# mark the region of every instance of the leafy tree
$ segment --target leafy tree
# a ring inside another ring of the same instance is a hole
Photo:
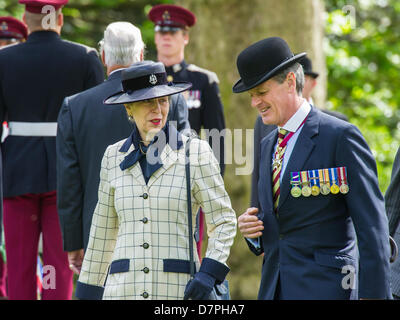
[[[399,129],[400,112],[397,105],[400,100],[400,79],[398,75],[400,70],[400,44],[398,40],[400,35],[400,2],[395,0],[372,0],[368,1],[326,0],[326,39],[324,46],[327,59],[328,75],[328,108],[345,113],[353,124],[357,125],[365,137],[377,161],[379,179],[381,190],[385,191],[390,181],[391,168],[395,153],[399,145],[400,134]]]

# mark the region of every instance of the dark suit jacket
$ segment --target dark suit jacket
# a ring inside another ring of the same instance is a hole
[[[391,180],[391,182],[386,192],[385,197],[385,204],[388,217],[389,221],[389,230],[390,234],[394,239],[399,246],[400,242],[400,231],[398,227],[400,220],[400,147],[396,155],[393,165]],[[400,260],[398,257],[396,261],[391,264],[391,281],[393,294],[400,296]]]
[[[11,46],[0,50],[0,121],[39,122],[56,122],[63,99],[68,96],[90,88],[102,82],[104,78],[104,71],[95,49],[75,43],[62,40],[57,33],[50,31],[38,31],[30,34],[26,42],[21,44]],[[8,197],[31,193],[43,193],[56,190],[56,137],[39,137],[9,136],[1,146],[3,155],[3,172],[4,196]]]
[[[259,218],[263,220],[265,229],[261,238],[262,250],[255,250],[249,242],[250,247],[256,254],[265,253],[259,295],[259,299],[273,299],[276,294],[283,299],[334,299],[367,298],[387,298],[391,296],[389,281],[389,261],[390,251],[388,239],[388,229],[383,198],[378,186],[376,164],[367,144],[361,134],[355,126],[312,108],[302,129],[282,177],[280,202],[277,209],[278,215],[274,213],[272,200],[271,163],[273,149],[277,139],[277,130],[270,133],[261,143],[261,164],[259,174],[258,191],[260,206]],[[295,198],[290,195],[290,172],[317,169],[330,168],[346,166],[350,190],[348,194],[334,194]],[[354,290],[342,288],[342,283],[347,273],[342,273],[345,267],[356,271]],[[280,290],[275,292],[279,278]],[[361,256],[358,260],[357,247]],[[358,274],[358,261],[360,265]]]
[[[258,196],[257,187],[259,174],[259,170],[260,150],[261,140],[265,137],[277,127],[274,125],[265,125],[262,121],[262,117],[258,116],[255,123],[254,130],[254,159],[253,163],[254,163],[251,182],[251,196],[250,207],[258,207]],[[338,112],[331,111],[325,110],[320,110],[325,113],[336,117],[345,121],[348,121],[348,118],[344,115]]]
[[[58,194],[57,201],[63,239],[64,251],[71,251],[86,248],[88,241],[93,212],[97,203],[100,167],[102,158],[107,146],[128,137],[132,132],[133,124],[128,121],[126,111],[123,105],[112,106],[103,104],[103,100],[112,94],[121,90],[121,71],[116,71],[110,75],[107,81],[91,89],[76,95],[65,98],[58,119],[57,148],[57,190]],[[190,128],[188,120],[188,112],[184,98],[180,95],[173,95],[168,120],[177,121],[179,130]]]

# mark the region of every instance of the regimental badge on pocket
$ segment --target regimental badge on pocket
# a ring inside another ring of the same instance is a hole
[[[306,197],[322,195],[335,194],[341,193],[346,195],[349,191],[349,186],[347,180],[347,171],[346,167],[338,167],[336,168],[318,169],[305,171],[291,172],[291,195],[296,198],[301,196]]]

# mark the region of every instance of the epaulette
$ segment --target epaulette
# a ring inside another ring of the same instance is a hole
[[[219,81],[218,77],[215,72],[210,71],[206,69],[201,68],[193,64],[189,64],[187,67],[187,70],[195,72],[199,72],[203,73],[207,75],[209,80],[209,84],[211,84],[214,82],[219,83]]]

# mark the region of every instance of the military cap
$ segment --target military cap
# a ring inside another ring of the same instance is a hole
[[[303,58],[298,61],[302,66],[304,71],[304,74],[313,77],[314,79],[318,77],[319,75],[318,73],[312,70],[312,63],[311,59],[310,59],[306,56],[303,57]]]
[[[155,5],[150,11],[148,15],[149,19],[154,22],[155,26],[155,31],[162,31],[166,32],[171,31],[176,31],[180,29],[186,29],[194,25],[196,21],[195,15],[190,11],[182,7],[175,5]]]
[[[47,5],[53,6],[56,10],[68,3],[68,0],[19,0],[19,4],[24,4],[26,7],[26,11],[33,13],[42,13],[42,8]]]
[[[28,32],[27,30],[27,26],[21,21],[13,17],[0,17],[0,38],[3,39],[11,39],[26,40]]]

